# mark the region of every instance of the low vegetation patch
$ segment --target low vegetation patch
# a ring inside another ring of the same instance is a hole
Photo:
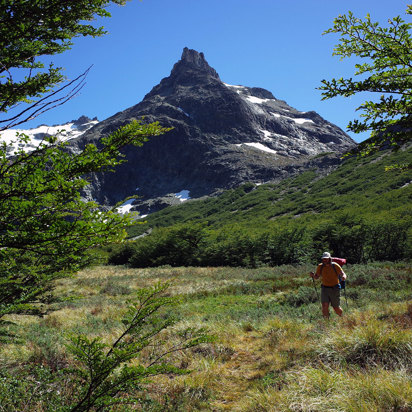
[[[110,266],[86,269],[75,278],[58,281],[57,291],[62,300],[51,307],[51,312],[42,319],[13,316],[13,331],[22,341],[2,345],[0,349],[0,410],[72,411],[83,398],[84,410],[96,410],[98,404],[101,410],[190,411],[202,410],[277,411],[301,410],[311,411],[408,410],[412,405],[411,373],[412,369],[411,324],[412,312],[411,273],[409,264],[376,263],[372,265],[348,265],[347,302],[343,302],[344,318],[331,314],[330,322],[322,319],[317,293],[308,275],[311,265],[255,268],[206,267],[136,269]],[[160,311],[156,322],[141,326],[143,334],[174,319],[170,326],[155,335],[152,344],[142,347],[134,357],[128,357],[136,348],[132,336],[126,337],[115,358],[106,357],[125,329],[130,303],[141,288],[156,288],[159,282],[171,282],[164,299],[179,299],[179,305],[165,306],[166,311]],[[96,406],[88,407],[86,387],[92,383],[88,368],[99,370],[120,356],[124,361],[104,383],[107,397],[96,398]],[[121,386],[116,394],[107,390],[126,374],[137,374],[133,384]],[[146,369],[160,354],[166,343],[170,351],[163,364]],[[198,341],[194,333],[200,329],[203,337]],[[178,347],[182,342],[192,342],[188,346]],[[75,291],[77,298],[67,299]]]

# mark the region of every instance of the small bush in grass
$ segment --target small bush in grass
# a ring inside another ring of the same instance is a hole
[[[356,326],[349,331],[341,329],[336,331],[336,333],[326,338],[319,350],[319,356],[322,361],[356,365],[363,367],[370,367],[376,365],[381,365],[385,367],[394,369],[400,367],[412,370],[412,330],[398,329],[386,323],[371,319],[366,324]]]
[[[213,360],[218,360],[222,362],[226,362],[232,357],[235,352],[233,348],[220,344],[207,344],[200,346],[196,347],[191,350],[191,353]]]
[[[112,250],[109,253],[108,264],[115,265],[124,265],[128,264],[130,259],[135,252],[135,246],[133,242],[129,242],[119,245],[113,246]]]
[[[281,390],[286,383],[286,375],[284,371],[280,371],[274,370],[276,371],[271,371],[264,376],[261,381],[262,384],[264,388],[274,388],[280,390]]]
[[[246,332],[252,332],[254,329],[254,327],[252,323],[250,322],[243,322],[241,325],[243,331]]]
[[[295,291],[293,291],[288,294],[285,301],[286,304],[294,307],[298,307],[307,304],[316,302],[319,299],[314,288],[309,287],[305,286],[301,286]]]
[[[111,279],[108,279],[107,283],[104,285],[100,291],[101,294],[105,294],[113,296],[122,295],[128,295],[132,293],[132,289],[127,285],[123,285],[116,282]]]

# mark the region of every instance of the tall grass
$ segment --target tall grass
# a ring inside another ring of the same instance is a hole
[[[344,365],[353,365],[363,367],[372,367],[378,365],[388,369],[393,369],[402,368],[412,372],[412,329],[401,329],[395,326],[373,318],[371,318],[361,324],[353,327],[345,328],[341,328],[328,336],[325,337],[324,343],[319,350],[319,358],[325,363],[329,363],[335,366]]]
[[[60,372],[62,368],[75,365],[65,346],[67,334],[78,333],[99,337],[105,342],[113,340],[121,327],[120,319],[134,290],[163,281],[171,281],[170,295],[180,295],[181,305],[170,310],[181,319],[176,325],[158,337],[172,345],[187,328],[204,327],[216,340],[187,351],[172,353],[168,360],[179,367],[190,370],[191,374],[174,377],[157,377],[126,395],[147,398],[140,408],[146,411],[380,411],[405,411],[412,407],[411,377],[412,373],[412,308],[411,273],[409,265],[380,263],[371,265],[351,265],[346,270],[348,277],[347,288],[348,308],[344,305],[344,318],[338,318],[333,312],[329,321],[323,320],[316,292],[308,273],[311,267],[307,265],[252,269],[215,267],[129,269],[122,267],[98,267],[85,270],[75,278],[58,281],[57,292],[63,300],[43,319],[13,317],[17,331],[23,342],[0,346],[0,411],[61,411],[76,395],[73,391],[75,385]],[[139,362],[152,355],[151,348],[146,348]]]
[[[382,368],[376,368],[366,371],[352,370],[354,369],[337,370],[321,368],[308,367],[287,372],[283,378],[283,382],[280,388],[276,385],[269,387],[261,388],[251,391],[241,408],[245,411],[299,411],[364,412],[399,411],[409,411],[412,404],[412,386],[410,376],[404,370],[388,371]]]

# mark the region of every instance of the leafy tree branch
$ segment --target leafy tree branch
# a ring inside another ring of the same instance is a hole
[[[41,303],[49,302],[53,280],[69,274],[87,265],[90,259],[87,250],[109,242],[122,240],[125,234],[124,230],[132,221],[132,217],[120,215],[115,210],[101,211],[96,203],[83,201],[79,192],[88,184],[87,175],[93,172],[99,172],[111,169],[124,161],[120,149],[126,145],[140,146],[149,138],[169,131],[155,123],[145,125],[137,120],[124,126],[102,140],[100,149],[93,145],[86,146],[84,150],[74,155],[67,149],[65,144],[53,137],[40,144],[38,149],[26,154],[22,148],[14,157],[7,156],[7,144],[0,145],[0,321],[8,313],[42,313]],[[27,140],[27,136],[21,135],[16,138],[23,143]]]
[[[127,403],[141,403],[142,399],[137,396],[121,399],[120,394],[130,392],[135,393],[142,390],[144,384],[149,382],[150,378],[162,374],[184,374],[188,371],[164,362],[165,358],[173,352],[185,350],[213,340],[206,335],[203,330],[195,330],[191,329],[182,331],[177,342],[171,345],[164,345],[164,341],[155,338],[176,322],[169,309],[178,303],[178,298],[168,296],[166,292],[169,285],[159,283],[150,288],[142,289],[137,292],[136,300],[131,304],[123,319],[124,329],[112,344],[103,343],[100,338],[90,339],[83,335],[72,337],[68,348],[78,362],[78,367],[67,371],[77,378],[78,398],[70,408],[72,412],[88,411],[92,409],[100,410],[100,408]],[[138,361],[140,352],[151,346],[158,350],[156,357],[146,365],[142,359]]]
[[[339,44],[335,47],[333,55],[341,56],[341,59],[356,56],[368,61],[355,64],[355,76],[360,76],[361,80],[346,79],[342,78],[329,80],[321,80],[323,85],[318,89],[322,91],[323,100],[339,96],[348,97],[361,92],[376,93],[380,94],[378,101],[368,100],[359,106],[356,110],[361,112],[360,119],[349,122],[347,129],[355,133],[371,131],[371,137],[361,144],[352,153],[367,155],[372,152],[388,146],[395,149],[412,140],[412,42],[410,32],[412,24],[407,23],[398,16],[388,20],[388,27],[382,27],[376,22],[372,22],[369,13],[363,21],[349,12],[348,15],[341,15],[335,19],[333,27],[325,31],[324,34],[335,33],[340,34]],[[408,5],[406,14],[412,14],[412,6]]]

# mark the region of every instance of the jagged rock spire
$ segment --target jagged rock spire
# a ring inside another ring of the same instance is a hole
[[[215,69],[210,66],[206,60],[203,53],[189,48],[185,47],[182,54],[181,59],[174,66],[171,73],[172,76],[177,73],[188,70],[193,69],[204,72],[209,75],[215,78],[220,80],[219,76]]]

